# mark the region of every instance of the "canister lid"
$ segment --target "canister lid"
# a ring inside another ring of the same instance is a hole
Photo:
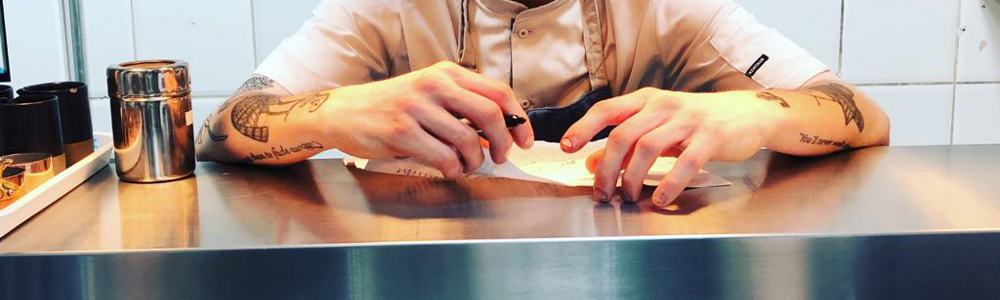
[[[190,92],[188,65],[185,61],[160,59],[162,60],[145,60],[128,62],[109,66],[107,71],[108,96],[121,98],[140,97],[165,97],[182,96]]]

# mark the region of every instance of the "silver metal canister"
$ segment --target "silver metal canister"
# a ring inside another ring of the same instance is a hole
[[[108,93],[110,98],[116,170],[120,179],[131,182],[161,182],[183,178],[193,173],[195,168],[193,120],[188,69],[188,64],[180,60],[143,60],[109,66],[107,70]]]

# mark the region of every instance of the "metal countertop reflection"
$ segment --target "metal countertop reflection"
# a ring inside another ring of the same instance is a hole
[[[200,162],[195,177],[159,184],[138,184],[118,181],[112,169],[105,169],[0,241],[0,252],[26,252],[193,248],[249,248],[287,245],[456,240],[550,238],[585,238],[688,235],[865,234],[952,231],[1000,231],[1000,145],[952,147],[873,148],[815,159],[799,158],[763,152],[744,163],[711,163],[707,169],[734,182],[734,186],[686,190],[670,211],[655,210],[648,201],[649,188],[640,204],[607,204],[592,202],[589,189],[504,179],[474,179],[450,181],[371,173],[346,166],[339,160],[312,160],[285,168],[265,168]]]
[[[308,296],[419,296],[463,298],[484,290],[513,295],[647,296],[662,292],[701,296],[880,296],[925,295],[930,286],[967,286],[964,292],[1000,294],[1000,145],[871,148],[819,158],[797,158],[765,151],[742,163],[711,163],[707,169],[733,182],[734,186],[686,190],[670,211],[655,210],[648,201],[649,188],[639,204],[605,204],[592,202],[590,189],[503,179],[440,180],[371,173],[347,167],[339,160],[313,160],[280,169],[199,162],[195,177],[161,184],[137,184],[118,181],[109,166],[0,241],[0,276],[11,275],[12,266],[25,267],[44,279],[64,270],[77,275],[86,265],[90,272],[151,270],[136,278],[98,276],[95,284],[136,285],[104,296],[134,297],[148,294],[171,297],[234,295],[200,289],[195,280],[212,280],[243,287],[271,277],[260,275],[294,265],[307,275],[306,283],[274,282],[267,288],[223,291],[230,293],[287,293],[297,286],[342,279],[351,284],[315,290]],[[143,282],[191,273],[200,267],[220,271],[191,277],[164,290]],[[386,290],[361,283],[370,281],[424,280],[430,285],[402,285]],[[69,290],[88,290],[94,278],[71,276],[60,281]],[[479,274],[456,282],[464,292],[433,288],[469,275],[468,271]],[[566,272],[591,275],[560,281],[551,277]],[[650,288],[658,282],[655,276],[680,282]],[[957,275],[942,279],[942,271],[959,268]],[[883,278],[906,277],[879,286]],[[513,283],[522,277],[539,282]],[[40,295],[38,289],[16,295]]]

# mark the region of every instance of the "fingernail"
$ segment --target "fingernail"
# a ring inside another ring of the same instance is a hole
[[[564,149],[572,149],[573,145],[573,143],[571,139],[567,137],[562,139],[561,138],[560,144],[563,148]]]
[[[608,196],[607,195],[604,191],[599,188],[595,187],[594,190],[593,196],[596,201],[601,202],[609,202]]]
[[[657,191],[656,193],[655,191],[651,200],[654,205],[660,207],[664,207],[670,204],[669,203],[669,202],[666,196],[666,195],[661,192]]]

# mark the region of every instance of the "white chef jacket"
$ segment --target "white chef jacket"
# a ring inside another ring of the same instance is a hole
[[[622,95],[646,86],[679,91],[700,92],[763,88],[796,89],[828,67],[772,28],[764,26],[738,4],[730,0],[557,0],[532,9],[511,0],[469,0],[470,37],[476,43],[477,71],[487,77],[509,83],[524,108],[567,106],[591,89],[585,57],[584,37],[586,22],[580,1],[603,1],[599,19],[602,23],[604,60],[609,84],[613,94]],[[269,77],[293,94],[369,82],[389,78],[429,66],[440,61],[459,61],[461,0],[324,0],[298,32],[283,41],[257,68],[256,73]]]

